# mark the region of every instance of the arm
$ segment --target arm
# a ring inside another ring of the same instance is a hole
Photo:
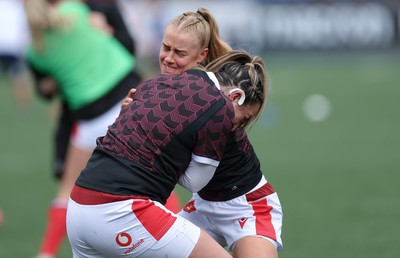
[[[94,27],[104,32],[109,35],[113,35],[113,28],[107,23],[106,18],[102,13],[94,11],[92,11],[89,16],[89,23]]]
[[[110,27],[113,35],[131,54],[135,55],[135,43],[132,36],[128,30],[119,8],[118,4],[114,1],[88,0],[86,2],[92,11],[100,13],[104,15],[106,22]]]
[[[198,161],[204,158],[202,158],[192,155],[192,159],[188,167],[183,175],[179,179],[179,185],[185,188],[189,191],[193,193],[200,191],[204,186],[206,186],[213,176],[219,163],[215,162],[211,163],[212,164],[206,163],[202,163]]]
[[[233,113],[229,106],[225,105],[225,101],[221,99],[209,109],[209,112],[203,114],[195,123],[205,123],[201,128],[196,128],[197,132],[196,141],[196,145],[193,150],[192,154],[192,158],[186,171],[179,178],[178,183],[185,188],[193,193],[200,191],[203,187],[207,185],[214,175],[222,157],[230,132],[230,128],[232,127],[231,117],[233,117]]]
[[[56,81],[51,77],[35,68],[28,61],[28,66],[32,73],[32,74],[34,81],[35,90],[37,94],[47,100],[49,100],[53,98],[58,92],[58,86]]]

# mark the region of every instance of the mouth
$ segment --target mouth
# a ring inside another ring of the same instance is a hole
[[[178,70],[178,68],[176,68],[163,64],[162,69],[162,73],[165,74],[176,74]]]

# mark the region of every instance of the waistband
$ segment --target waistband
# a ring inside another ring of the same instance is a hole
[[[272,194],[276,192],[275,191],[273,187],[268,183],[270,182],[266,182],[265,184],[256,190],[246,194],[246,197],[247,201],[254,201],[264,197]]]
[[[149,199],[149,198],[141,196],[132,195],[126,196],[121,195],[116,195],[105,193],[75,185],[71,193],[70,198],[76,202],[76,203],[84,205],[96,205],[114,202],[122,201],[130,199],[145,199],[145,200]]]

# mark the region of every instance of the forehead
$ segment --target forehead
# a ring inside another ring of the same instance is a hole
[[[200,47],[200,41],[198,37],[194,32],[184,31],[178,31],[178,30],[175,26],[171,25],[166,28],[164,32],[163,43],[164,44],[174,49],[185,50],[192,50],[195,48],[199,49]]]

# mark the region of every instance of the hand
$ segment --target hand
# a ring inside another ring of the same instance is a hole
[[[125,107],[133,101],[133,97],[136,92],[136,89],[132,88],[128,93],[126,97],[123,101],[121,105],[121,109],[125,108]]]
[[[38,81],[38,93],[43,97],[47,99],[51,99],[52,97],[58,93],[58,85],[56,81],[52,78],[50,77],[44,77]]]
[[[99,30],[104,32],[109,35],[113,35],[114,31],[114,30],[108,23],[104,14],[100,12],[92,11],[89,16],[89,23],[95,28],[99,29]]]

